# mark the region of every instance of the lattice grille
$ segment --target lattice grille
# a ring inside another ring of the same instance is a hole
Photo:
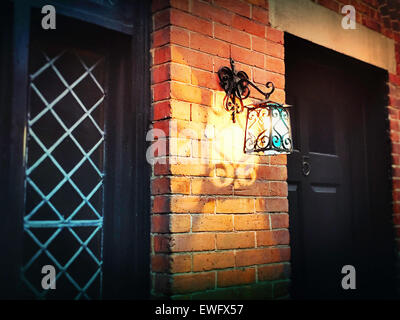
[[[27,160],[26,171],[26,213],[24,219],[24,263],[21,274],[23,282],[37,298],[100,298],[102,283],[103,198],[104,156],[104,139],[103,102],[105,97],[104,84],[104,58],[85,51],[65,50],[56,54],[50,50],[33,50],[31,58],[31,68],[36,70],[30,74],[30,112],[28,118]],[[46,264],[54,265],[57,271],[56,290],[44,290],[41,286],[41,267]]]

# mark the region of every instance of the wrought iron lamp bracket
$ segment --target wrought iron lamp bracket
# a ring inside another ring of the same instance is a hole
[[[221,67],[218,72],[218,74],[220,85],[224,90],[226,94],[224,101],[224,106],[227,111],[231,112],[232,116],[232,121],[235,122],[235,118],[237,113],[241,113],[248,106],[244,106],[243,101],[245,99],[250,95],[250,90],[249,85],[255,89],[265,97],[267,101],[275,89],[273,82],[267,82],[265,86],[267,89],[271,89],[267,92],[263,91],[250,80],[246,72],[242,71],[236,72],[234,60],[230,58],[230,67]]]
[[[220,85],[224,90],[226,94],[224,101],[224,108],[231,113],[233,122],[235,122],[236,114],[241,113],[245,108],[247,109],[246,124],[244,139],[244,153],[256,153],[261,152],[267,155],[272,155],[282,153],[291,153],[293,149],[290,122],[289,106],[268,100],[275,89],[273,82],[267,82],[265,86],[269,90],[264,92],[250,80],[247,74],[243,71],[235,72],[235,65],[232,57],[230,60],[230,67],[223,67],[219,69],[218,74]],[[244,106],[243,101],[250,96],[250,87],[252,87],[264,96],[265,100],[261,102]]]

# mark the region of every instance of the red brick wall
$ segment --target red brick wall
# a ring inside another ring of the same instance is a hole
[[[159,141],[167,143],[167,148],[156,152],[156,160],[168,162],[153,164],[152,187],[152,293],[154,297],[171,296],[176,299],[221,298],[282,298],[288,295],[290,250],[289,246],[286,156],[243,156],[245,113],[238,115],[235,125],[223,107],[224,93],[219,86],[216,73],[221,66],[229,66],[230,54],[236,62],[237,69],[245,71],[254,82],[264,84],[267,79],[274,82],[277,89],[271,98],[284,103],[284,56],[283,33],[268,27],[268,1],[254,0],[247,2],[236,0],[201,1],[197,0],[153,0],[152,67],[153,127],[167,133]]]
[[[156,297],[168,296],[177,299],[222,298],[287,298],[290,274],[289,219],[288,213],[286,156],[244,156],[242,151],[245,113],[239,115],[236,124],[232,123],[229,113],[223,109],[224,92],[219,88],[216,73],[221,66],[229,66],[229,55],[235,60],[237,69],[245,71],[255,83],[264,84],[265,80],[273,81],[277,88],[271,98],[283,104],[285,97],[283,33],[268,26],[268,0],[153,0],[152,93],[153,128],[163,130],[165,137],[158,137],[158,142],[166,143],[166,148],[157,150],[155,159],[165,163],[154,163],[152,178],[152,249],[151,253],[152,295]],[[392,142],[394,219],[397,233],[396,239],[400,249],[400,31],[398,15],[383,1],[371,0],[358,1],[313,0],[339,14],[343,5],[352,4],[356,9],[357,22],[396,40],[397,74],[389,74],[390,101],[389,112]],[[231,140],[220,142],[221,136],[229,136]],[[253,89],[254,98],[260,98]]]
[[[392,163],[393,185],[393,216],[395,228],[395,234],[400,261],[400,3],[395,1],[385,0],[341,0],[337,1],[333,0],[312,0],[336,12],[340,13],[343,5],[352,4],[356,10],[356,18],[357,22],[394,40],[396,53],[396,74],[389,73],[389,106],[388,106],[390,125],[390,134],[392,146]],[[400,277],[400,263],[399,264],[399,279]]]

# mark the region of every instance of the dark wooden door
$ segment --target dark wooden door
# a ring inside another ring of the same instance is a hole
[[[288,173],[291,241],[292,251],[292,297],[297,298],[336,298],[389,297],[393,295],[394,261],[393,230],[391,220],[390,158],[385,107],[385,86],[387,75],[381,70],[286,34],[285,38],[287,75],[287,103],[293,105],[292,118],[295,152],[288,157]],[[344,290],[340,284],[344,275],[341,271],[344,265],[353,265],[356,271],[356,290]]]

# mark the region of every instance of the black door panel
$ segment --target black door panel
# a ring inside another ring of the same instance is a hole
[[[385,93],[383,85],[386,81],[387,74],[383,71],[287,34],[285,40],[287,103],[293,105],[295,110],[292,123],[295,140],[295,152],[288,157],[288,175],[293,278],[291,295],[295,298],[312,298],[325,299],[334,298],[387,297],[393,295],[394,263],[394,244],[393,229],[389,219],[391,212],[390,181],[387,174],[390,167],[390,151],[386,134]],[[344,276],[341,272],[343,265],[353,265],[356,270],[356,290],[342,290],[341,281]]]

